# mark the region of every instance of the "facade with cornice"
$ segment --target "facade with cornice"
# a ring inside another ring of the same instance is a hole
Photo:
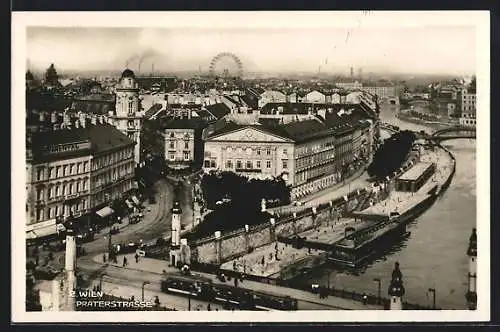
[[[374,137],[376,132],[374,123],[358,105],[338,105],[337,109],[320,110],[304,119],[289,122],[277,121],[273,124],[266,118],[250,124],[241,124],[225,119],[220,120],[215,129],[205,135],[203,168],[205,172],[216,171],[229,171],[252,178],[265,179],[282,178],[291,188],[291,199],[298,199],[341,182],[348,176],[367,163],[373,150]]]

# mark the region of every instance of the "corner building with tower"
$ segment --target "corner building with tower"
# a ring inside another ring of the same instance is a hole
[[[141,102],[139,95],[139,87],[134,72],[129,69],[125,69],[122,74],[119,83],[115,88],[116,96],[116,105],[115,110],[109,112],[108,121],[130,139],[135,142],[134,157],[136,165],[140,163],[141,149],[141,133],[143,112]]]

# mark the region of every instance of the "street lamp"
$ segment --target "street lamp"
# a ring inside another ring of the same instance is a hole
[[[144,289],[145,285],[149,284],[151,282],[145,281],[142,283],[142,301],[144,301]]]
[[[102,290],[103,277],[107,275],[106,274],[102,274],[101,276],[100,274],[99,281],[99,291],[103,291]]]
[[[381,302],[381,282],[380,278],[374,278],[373,281],[378,283],[378,303],[380,306]]]
[[[436,292],[435,288],[430,288],[429,287],[428,292],[432,292],[433,294],[433,308],[435,311],[436,307]]]

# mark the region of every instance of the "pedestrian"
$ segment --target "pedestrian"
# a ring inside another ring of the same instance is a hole
[[[155,306],[158,307],[160,306],[160,301],[158,296],[155,296],[155,300],[154,303],[155,301]]]
[[[125,256],[123,259],[123,266],[124,268],[127,264],[127,259]]]
[[[367,305],[367,295],[363,293],[363,304],[366,305]]]
[[[103,262],[106,263],[106,255],[104,252],[103,257]]]
[[[136,264],[137,263],[138,263],[139,260],[139,256],[137,252],[135,255]]]
[[[35,254],[35,264],[38,265],[39,263],[39,258],[38,254]]]
[[[207,311],[211,311],[211,307],[210,302],[207,306]]]

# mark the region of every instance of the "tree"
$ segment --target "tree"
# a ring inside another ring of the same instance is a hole
[[[57,72],[53,63],[52,63],[46,71],[45,76],[45,83],[48,85],[54,86],[58,86],[59,84],[59,80],[58,82],[59,77]]]
[[[393,135],[383,143],[383,145],[379,148],[375,154],[372,162],[367,169],[368,174],[373,177],[382,178],[389,175],[398,169],[402,165],[411,149],[416,138],[415,134],[410,131],[401,131]]]

